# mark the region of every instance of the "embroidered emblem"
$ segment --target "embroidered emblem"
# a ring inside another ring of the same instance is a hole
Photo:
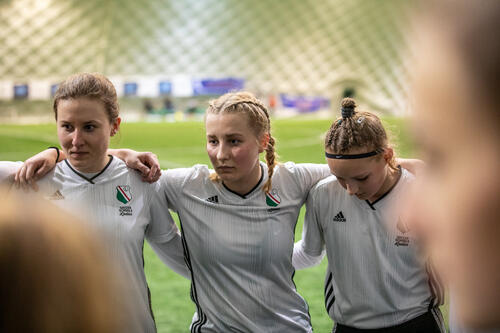
[[[61,200],[65,199],[65,198],[59,190],[58,190],[51,195],[47,197],[47,199],[52,200]]]
[[[132,199],[131,191],[130,190],[130,186],[126,185],[116,186],[116,196],[117,200],[125,204],[129,203]]]
[[[281,199],[276,189],[272,189],[271,192],[267,192],[266,195],[266,201],[267,205],[271,207],[275,207],[279,205],[281,203]]]

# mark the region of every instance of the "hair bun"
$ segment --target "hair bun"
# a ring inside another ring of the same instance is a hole
[[[344,98],[341,102],[341,110],[342,118],[349,118],[353,116],[354,115],[356,106],[357,106],[355,100],[351,98]]]

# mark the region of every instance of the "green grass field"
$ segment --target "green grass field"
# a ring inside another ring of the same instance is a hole
[[[112,140],[111,147],[124,147],[140,150],[154,151],[159,157],[163,168],[172,168],[192,165],[198,163],[209,164],[205,149],[205,143],[203,122],[186,122],[184,123],[140,123],[124,124],[119,135]],[[151,249],[146,244],[145,253],[145,267],[152,296],[153,309],[159,332],[187,332],[194,310],[194,306],[189,297],[189,281],[178,276],[162,264],[155,256]],[[326,120],[292,119],[294,120],[274,120],[272,132],[277,139],[277,149],[281,161],[309,162],[324,163],[322,143],[323,139],[322,134],[329,128],[330,122]],[[0,125],[0,160],[23,160],[51,145],[57,145],[57,138],[54,124],[48,125]],[[315,332],[331,332],[333,324],[326,313],[323,298],[323,288],[326,259],[319,267],[296,272],[295,281],[298,289],[308,302]],[[401,119],[389,118],[383,120],[392,133],[400,157],[410,157],[414,154],[407,130],[405,121]],[[302,211],[296,230],[296,239],[300,239],[304,209]],[[447,309],[442,310],[447,318]]]

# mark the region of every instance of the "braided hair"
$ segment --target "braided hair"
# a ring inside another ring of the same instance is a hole
[[[344,98],[341,103],[341,112],[342,116],[333,122],[326,135],[325,142],[325,148],[336,154],[344,154],[348,153],[354,149],[361,148],[365,148],[370,151],[383,150],[390,147],[387,133],[379,118],[374,114],[370,112],[360,112],[356,111],[357,104],[353,98]],[[388,163],[391,168],[398,169],[394,157]]]

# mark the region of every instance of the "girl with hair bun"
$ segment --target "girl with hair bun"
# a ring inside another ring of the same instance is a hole
[[[313,332],[307,303],[298,293],[293,281],[294,269],[292,261],[295,228],[300,210],[314,184],[331,174],[327,165],[312,164],[278,163],[271,128],[269,113],[264,104],[248,92],[227,93],[210,102],[206,112],[206,149],[213,168],[199,164],[190,168],[174,169],[163,171],[160,181],[167,198],[169,208],[177,213],[180,221],[185,259],[191,275],[191,297],[197,309],[191,325],[191,332]],[[112,153],[125,160],[129,166],[138,167],[143,154],[127,150],[119,150]],[[259,155],[265,153],[265,163],[259,161]],[[52,161],[52,155],[46,161]]]
[[[328,257],[328,265],[325,282],[325,304],[328,314],[335,322],[334,332],[426,332],[446,332],[442,317],[438,307],[443,301],[443,289],[432,272],[432,267],[421,262],[418,255],[418,244],[407,226],[403,213],[398,207],[399,197],[407,191],[413,177],[409,172],[397,164],[385,130],[379,118],[371,112],[357,112],[354,99],[346,98],[342,101],[341,117],[333,122],[325,137],[325,154],[332,176],[322,180],[310,191],[306,206],[306,213],[302,240],[294,245],[293,264],[298,269],[309,267],[319,262],[325,249]]]

